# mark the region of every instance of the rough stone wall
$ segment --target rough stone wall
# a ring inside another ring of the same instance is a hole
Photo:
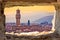
[[[9,35],[10,36],[9,38],[11,39],[8,39],[6,38],[5,40],[60,40],[60,36],[59,35],[60,35],[60,4],[58,5],[57,4],[55,6],[56,7],[56,19],[55,19],[55,28],[56,30],[55,30],[55,33],[52,34],[48,34],[48,35],[42,35],[42,36],[38,36],[38,38],[37,37],[30,37],[30,38],[29,37],[18,37],[18,38],[15,38],[14,36],[11,36]],[[0,2],[0,40],[4,40],[5,36],[4,33],[5,33],[5,15],[4,15],[4,6],[3,6],[3,3]],[[10,37],[11,37],[11,38]]]
[[[56,30],[54,31],[60,35],[60,4],[56,4],[55,6],[56,8],[56,12],[55,23],[55,28]]]
[[[18,2],[21,1],[26,2],[30,2],[41,3],[52,2],[56,2],[58,0],[44,0],[46,1],[42,0],[28,0],[30,1],[26,0],[17,0]],[[16,2],[16,0],[3,0],[6,1],[11,1]]]
[[[0,40],[4,40],[5,37],[4,36],[5,31],[4,33],[5,30],[5,24],[4,26],[5,20],[4,9],[3,10],[4,7],[1,1],[0,4]]]
[[[57,2],[60,2],[60,0],[57,0]]]
[[[25,36],[25,37],[15,37],[15,36],[12,36],[10,35],[10,36],[8,35],[10,38],[9,40],[60,40],[60,4],[55,4],[54,6],[55,6],[56,9],[56,16],[55,16],[55,28],[56,29],[54,33],[51,34],[47,34],[47,35],[41,35],[41,36],[37,36],[37,37],[27,37]],[[8,40],[8,39],[7,39]]]

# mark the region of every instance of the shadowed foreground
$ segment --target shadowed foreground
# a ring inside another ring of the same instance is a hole
[[[10,35],[7,34],[6,36],[6,40],[60,40],[60,36],[58,34],[54,33],[50,33],[50,34],[45,35],[33,36],[22,36]]]

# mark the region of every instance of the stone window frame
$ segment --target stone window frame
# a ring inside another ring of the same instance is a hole
[[[54,2],[56,3],[48,3],[44,5],[54,5],[56,10],[55,22],[55,26],[54,29],[55,27],[55,32],[53,32],[59,35],[60,35],[60,21],[59,23],[60,17],[59,18],[60,14],[59,16],[60,12],[60,3],[58,2]],[[1,34],[6,35],[4,34],[5,32],[5,19],[4,10],[6,3],[7,2],[4,2],[0,1],[0,4],[2,4],[0,8],[0,20],[3,20],[1,21],[0,21],[0,25],[2,29],[1,31],[0,29],[1,33]],[[42,2],[42,4],[43,4],[43,3]],[[14,4],[14,6],[15,6],[15,5]],[[3,10],[2,11],[2,9],[3,9]],[[4,39],[4,36],[3,37]]]
[[[39,6],[41,6],[41,4],[43,4],[43,6],[46,5],[51,5],[55,6],[56,13],[57,13],[60,13],[58,12],[60,8],[60,3],[54,2],[56,3],[45,3],[47,4],[42,3],[41,2]],[[55,28],[55,32],[58,32],[56,33],[60,32],[59,30],[56,30],[58,28],[56,26],[58,25],[57,22],[57,17],[56,19],[57,15],[57,14],[55,16],[55,27],[53,28]],[[25,6],[23,5],[18,5],[19,6]],[[34,4],[33,6],[35,6]],[[5,4],[4,5],[5,7]],[[14,4],[14,6],[15,6],[15,5]],[[28,6],[29,6],[29,5],[28,4]],[[59,21],[59,20],[58,19],[58,21]],[[17,6],[17,5],[16,5],[16,6]],[[59,26],[60,26],[60,25],[59,25]]]

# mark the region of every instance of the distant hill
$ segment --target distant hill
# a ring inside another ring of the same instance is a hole
[[[46,16],[37,20],[32,22],[31,24],[36,24],[37,23],[38,24],[43,23],[47,23],[45,22],[51,23],[53,18],[53,15],[48,15],[50,16]],[[16,25],[16,23],[12,22],[14,23],[5,23],[8,25]],[[27,23],[21,23],[21,25],[27,25]]]
[[[51,16],[46,16],[35,21],[33,22],[36,23],[40,23],[38,24],[46,22],[51,23],[52,23],[53,15],[49,15]]]

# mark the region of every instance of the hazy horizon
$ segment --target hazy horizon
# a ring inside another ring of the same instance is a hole
[[[46,16],[53,15],[54,15],[55,12],[56,14],[54,7],[55,6],[32,6],[30,7],[17,7],[5,8],[4,12],[6,16],[6,23],[16,22],[15,16],[16,14],[16,10],[19,8],[19,9],[21,12],[20,11],[21,17],[21,23],[27,23],[28,19],[29,21],[30,19],[31,23],[36,20],[42,18]],[[45,9],[43,8],[46,7]]]

